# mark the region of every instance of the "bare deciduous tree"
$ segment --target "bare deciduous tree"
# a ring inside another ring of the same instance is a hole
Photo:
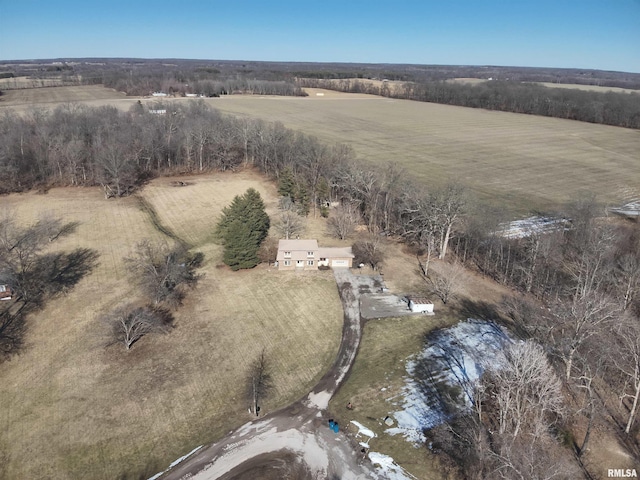
[[[304,220],[293,208],[287,208],[280,211],[278,220],[275,226],[277,231],[280,236],[289,239],[302,233],[305,227]]]
[[[129,257],[125,258],[125,262],[130,266],[136,282],[140,285],[147,296],[156,304],[164,302],[173,307],[179,305],[184,295],[183,286],[192,285],[196,283],[199,277],[194,270],[199,267],[203,259],[202,253],[190,254],[184,247],[178,246],[172,249],[168,247],[153,243],[146,239],[137,245],[133,254]]]
[[[433,196],[433,208],[436,213],[439,225],[440,241],[439,258],[444,259],[446,255],[449,242],[456,226],[460,221],[464,213],[466,206],[466,196],[464,188],[460,185],[456,184],[449,184]]]
[[[250,364],[247,380],[247,388],[246,393],[251,405],[250,410],[258,417],[260,410],[260,403],[273,387],[272,380],[269,370],[268,360],[264,348],[254,361]]]
[[[342,240],[346,239],[354,232],[355,228],[358,224],[360,217],[356,206],[350,203],[342,205],[336,209],[336,212],[329,218],[328,225],[329,232],[334,236]]]
[[[133,344],[145,335],[156,332],[161,333],[167,332],[171,323],[171,316],[167,311],[156,308],[123,306],[116,309],[103,317],[103,321],[110,327],[113,339],[119,343],[124,344],[126,350],[130,350]]]
[[[618,306],[606,296],[597,292],[593,292],[587,296],[579,298],[574,301],[557,304],[556,309],[555,321],[551,331],[551,340],[558,354],[565,363],[565,375],[567,380],[571,378],[575,358],[580,349],[588,340],[602,332],[619,315]]]
[[[498,427],[498,434],[508,433],[517,438],[524,429],[535,438],[539,438],[548,431],[549,427],[555,420],[555,416],[562,411],[562,402],[561,384],[549,362],[543,348],[532,340],[524,342],[511,344],[505,353],[507,365],[491,370],[487,378],[490,383],[493,399],[497,405]]]
[[[625,429],[625,434],[630,432],[635,420],[640,400],[640,324],[637,318],[627,319],[619,326],[616,332],[617,340],[617,347],[611,351],[611,362],[622,378],[619,393],[621,404],[626,405],[628,409],[628,414]]]
[[[450,263],[442,263],[441,271],[437,274],[433,272],[427,277],[425,277],[432,290],[442,301],[445,304],[455,295],[460,287],[465,272],[463,266],[458,263],[448,264]]]
[[[622,297],[623,305],[623,309],[626,311],[636,297],[638,292],[640,289],[640,261],[639,256],[629,253],[622,256],[617,263],[617,280]]]
[[[380,236],[375,234],[368,234],[365,238],[354,243],[352,247],[352,251],[354,255],[354,263],[357,264],[361,263],[370,265],[375,271],[379,268],[384,259],[384,254],[381,243]]]

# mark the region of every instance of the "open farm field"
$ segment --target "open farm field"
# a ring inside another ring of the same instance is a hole
[[[365,95],[338,97],[336,92],[317,98],[315,89],[309,89],[310,98],[224,97],[211,104],[227,113],[282,122],[285,126],[312,134],[329,143],[349,143],[362,158],[375,164],[398,163],[420,181],[428,185],[441,184],[451,180],[466,183],[479,198],[521,213],[536,209],[547,209],[569,200],[582,191],[596,192],[601,200],[608,202],[620,202],[624,191],[637,190],[640,183],[638,156],[640,149],[640,131],[552,118],[391,99]]]
[[[592,91],[604,93],[604,92],[627,93],[635,93],[640,94],[639,90],[615,87],[592,85],[571,84],[567,84],[546,82],[538,82],[538,84],[548,87],[552,88],[575,89],[587,91]]]
[[[560,83],[546,82],[532,82],[549,88],[576,89],[586,91],[591,91],[604,93],[604,92],[627,93],[635,92],[640,94],[640,91],[632,89],[615,87],[592,85]],[[449,83],[468,84],[475,85],[488,82],[488,79],[472,78],[454,78],[445,81]]]
[[[287,127],[314,135],[328,144],[343,143],[351,145],[359,156],[374,164],[396,163],[404,167],[416,180],[428,185],[438,185],[453,180],[467,185],[476,196],[517,214],[550,209],[575,197],[579,192],[588,191],[596,193],[601,201],[617,205],[633,200],[640,195],[640,172],[638,156],[640,149],[640,131],[567,120],[402,100],[308,88],[309,97],[230,96],[203,100],[209,105],[228,114],[281,122]],[[0,102],[0,109],[14,105],[15,111],[25,111],[33,103],[52,109],[60,102],[76,101],[92,105],[110,104],[127,111],[138,99],[134,97],[127,98],[115,91],[97,87],[57,87],[8,92]],[[197,100],[184,98],[163,101],[188,102]],[[14,94],[27,95],[22,101],[17,99]],[[145,104],[156,99],[144,99]],[[92,98],[83,101],[82,95]]]
[[[79,102],[94,106],[112,105],[117,106],[120,101],[124,101],[124,105],[120,105],[120,108],[127,108],[138,99],[127,98],[125,94],[99,85],[88,85],[84,86],[56,86],[40,88],[28,88],[4,91],[0,99],[0,113],[5,106],[20,112],[35,107],[54,108],[59,104]]]
[[[265,413],[298,399],[320,378],[336,356],[342,330],[342,310],[332,272],[293,273],[277,271],[261,266],[249,271],[233,272],[221,267],[221,248],[207,241],[218,213],[236,195],[252,186],[261,192],[268,205],[275,205],[274,188],[249,171],[234,175],[210,175],[179,179],[192,185],[172,188],[166,178],[154,180],[138,194],[161,211],[154,216],[134,197],[107,201],[99,188],[53,188],[46,196],[33,193],[0,197],[0,209],[13,209],[22,223],[33,221],[43,212],[51,212],[67,221],[80,222],[76,232],[55,244],[57,248],[91,247],[99,252],[99,266],[67,294],[50,301],[44,310],[30,317],[22,351],[0,366],[0,430],[0,478],[146,478],[166,468],[169,462],[204,443],[212,441],[250,418],[243,395],[244,376],[252,360],[264,348],[271,365],[275,392],[261,404]],[[126,352],[122,344],[110,345],[98,317],[117,305],[140,298],[136,287],[131,284],[123,259],[142,238],[173,242],[156,228],[159,220],[165,230],[193,244],[206,255],[201,272],[204,276],[175,315],[175,327],[168,335],[147,335]]]
[[[53,87],[62,86],[64,83],[63,79],[54,77],[37,79],[25,76],[19,76],[21,77],[4,78],[0,78],[0,90],[37,88],[44,87]]]

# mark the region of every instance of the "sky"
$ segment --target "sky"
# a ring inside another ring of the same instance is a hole
[[[130,1],[114,0],[0,0],[0,60],[100,57],[208,59],[274,61],[387,63],[525,66],[579,68],[640,72],[640,0],[385,0],[268,1],[248,0]]]

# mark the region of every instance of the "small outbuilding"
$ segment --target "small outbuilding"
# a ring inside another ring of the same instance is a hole
[[[0,284],[0,301],[6,301],[11,300],[13,296],[13,292],[9,285],[4,284]]]
[[[428,299],[424,297],[415,297],[411,296],[413,297],[408,297],[408,305],[410,310],[415,313],[424,313],[432,315],[434,314],[434,306],[433,302]]]

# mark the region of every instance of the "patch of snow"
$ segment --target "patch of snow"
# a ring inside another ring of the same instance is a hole
[[[362,434],[371,438],[377,437],[376,436],[376,434],[371,430],[366,427],[360,423],[354,420],[353,420],[349,422],[353,424],[359,429],[359,430],[355,437],[357,437]]]
[[[525,238],[532,235],[540,233],[548,233],[557,230],[568,228],[568,219],[534,216],[527,218],[506,223],[501,225],[496,235],[510,239]]]
[[[614,207],[609,209],[611,212],[630,217],[640,216],[640,200],[636,199],[619,207]]]
[[[174,467],[181,462],[192,455],[204,446],[202,445],[197,447],[187,454],[179,458],[170,464],[170,465],[166,470],[156,474],[148,479],[149,480],[154,480],[158,478],[162,475],[167,471]]]
[[[326,410],[328,408],[328,404],[332,396],[332,393],[327,391],[323,391],[317,393],[313,392],[309,393],[306,404],[310,407],[314,406],[322,410]]]
[[[443,395],[448,395],[461,410],[472,406],[474,389],[476,382],[489,365],[498,368],[506,362],[503,351],[513,340],[503,329],[493,322],[470,319],[453,327],[435,332],[426,348],[406,363],[406,370],[409,375],[405,380],[405,385],[400,396],[401,410],[390,413],[397,421],[397,426],[384,431],[391,435],[401,435],[416,446],[422,443],[426,440],[422,432],[446,421],[448,417],[443,400]]]
[[[407,472],[394,462],[393,458],[389,456],[376,452],[369,452],[368,456],[373,465],[378,467],[376,473],[378,474],[378,478],[385,478],[389,480],[409,480],[417,478]],[[383,477],[379,476],[383,475]]]

